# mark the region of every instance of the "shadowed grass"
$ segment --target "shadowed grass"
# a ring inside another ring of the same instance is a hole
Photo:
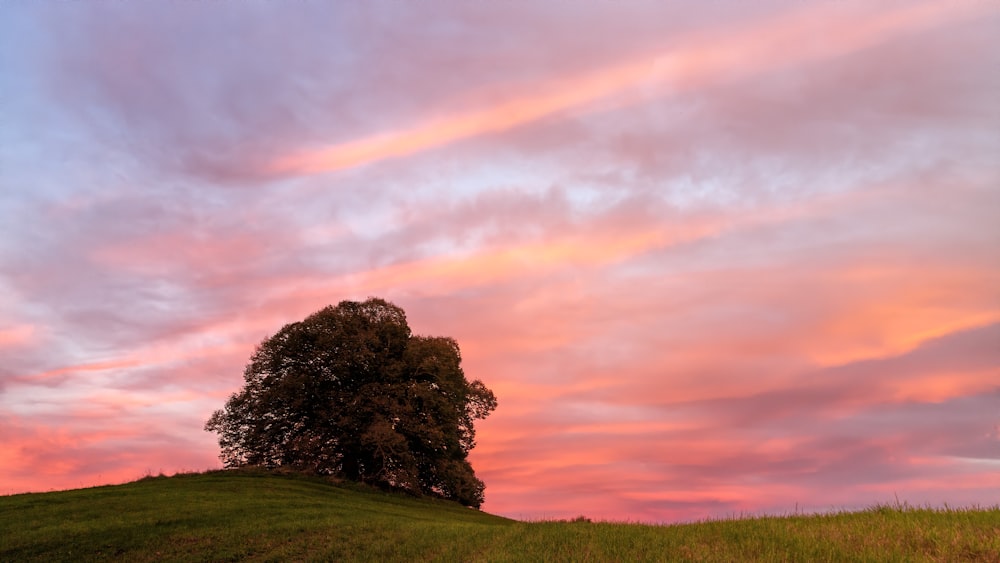
[[[59,492],[0,497],[0,561],[84,561],[107,560],[148,561],[402,561],[425,560],[452,561],[790,561],[1000,561],[1000,509],[942,510],[881,506],[859,513],[741,519],[669,526],[589,522],[584,519],[565,522],[518,522],[472,510],[451,502],[387,493],[351,484],[291,475],[282,476],[252,471],[227,471],[165,478],[148,478],[124,485]]]

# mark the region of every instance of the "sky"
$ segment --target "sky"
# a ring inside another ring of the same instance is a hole
[[[378,295],[404,308],[414,333],[457,338],[467,378],[480,379],[498,396],[499,408],[481,423],[470,460],[486,487],[485,511],[521,519],[564,518],[675,522],[740,515],[856,509],[879,503],[962,506],[1000,504],[1000,2],[995,0],[905,1],[449,0],[346,2],[248,0],[0,2],[0,494],[68,489],[220,467],[216,438],[203,424],[242,384],[242,370],[258,342],[326,305]]]

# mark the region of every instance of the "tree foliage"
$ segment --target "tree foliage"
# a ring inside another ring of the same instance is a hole
[[[474,421],[488,416],[497,406],[495,395],[478,380],[469,382],[463,373],[458,343],[451,338],[412,336],[403,309],[381,299],[373,298],[363,302],[344,301],[316,312],[300,322],[289,324],[258,346],[244,371],[245,386],[208,420],[205,429],[219,434],[220,458],[228,468],[249,465],[272,467],[282,466],[445,497],[469,506],[480,507],[485,486],[476,476],[466,457],[475,445]]]

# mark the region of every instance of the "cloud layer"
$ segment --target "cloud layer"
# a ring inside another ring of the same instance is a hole
[[[462,347],[466,372],[495,390],[501,406],[481,427],[472,463],[487,484],[486,511],[522,518],[586,516],[662,522],[750,513],[859,507],[895,499],[948,505],[1000,503],[1000,259],[1000,142],[999,9],[993,3],[717,2],[697,8],[678,2],[593,2],[575,10],[517,2],[379,2],[358,6],[268,3],[74,4],[4,4],[0,9],[0,365],[0,495],[120,482],[145,474],[217,467],[217,446],[201,425],[240,386],[243,366],[256,344],[283,325],[339,300],[383,296],[404,308],[416,333],[453,335]]]

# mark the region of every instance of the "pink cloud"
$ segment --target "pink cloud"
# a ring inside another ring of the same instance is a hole
[[[150,473],[172,473],[182,470],[199,470],[216,466],[213,457],[190,447],[195,441],[186,443],[163,435],[157,436],[144,426],[130,428],[125,425],[96,426],[74,423],[74,429],[67,426],[56,426],[37,420],[7,416],[0,422],[0,434],[3,438],[0,448],[0,473],[3,477],[2,494],[29,492],[41,492],[131,481]]]
[[[19,325],[11,328],[7,328],[0,330],[0,348],[23,346],[31,342],[35,339],[36,328],[32,325]]]

